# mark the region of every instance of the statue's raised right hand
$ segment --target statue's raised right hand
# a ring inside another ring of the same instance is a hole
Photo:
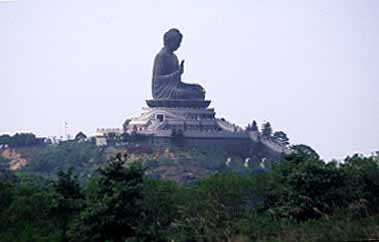
[[[183,74],[184,72],[184,60],[182,60],[180,64],[180,74]]]

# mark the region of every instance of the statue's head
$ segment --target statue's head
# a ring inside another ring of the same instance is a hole
[[[163,39],[164,41],[164,46],[168,48],[169,50],[173,51],[177,50],[180,46],[182,39],[183,36],[178,29],[173,28],[173,29],[168,30],[164,35]]]

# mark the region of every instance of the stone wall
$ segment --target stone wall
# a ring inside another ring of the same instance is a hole
[[[159,146],[165,147],[170,144],[201,149],[213,150],[217,151],[218,150],[225,152],[229,154],[238,156],[245,157],[249,156],[249,152],[251,151],[251,142],[249,138],[218,138],[196,137],[182,137],[181,139],[175,140],[175,138],[167,137],[153,137],[153,144]]]

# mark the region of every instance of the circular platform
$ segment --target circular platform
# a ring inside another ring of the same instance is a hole
[[[206,108],[210,105],[211,101],[209,100],[192,100],[172,99],[174,100],[168,99],[154,99],[150,100],[146,100],[147,105],[152,108],[157,107],[179,108]]]

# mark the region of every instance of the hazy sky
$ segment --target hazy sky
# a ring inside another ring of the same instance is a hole
[[[139,115],[146,99],[151,97],[151,78],[153,58],[162,46],[162,34],[171,27],[179,28],[184,35],[182,46],[177,53],[178,57],[186,60],[184,81],[201,83],[205,88],[218,117],[223,117],[242,126],[255,119],[260,124],[266,120],[272,123],[274,130],[284,130],[294,144],[304,143],[313,146],[325,159],[338,158],[357,152],[366,154],[379,149],[379,0],[329,0],[309,1],[299,0],[193,1],[59,0],[37,0],[6,2],[2,0],[0,6],[0,133],[33,132],[40,136],[59,136],[64,134],[64,121],[68,122],[70,134],[74,135],[80,130],[92,135],[97,128],[121,127],[122,122],[127,118]]]

